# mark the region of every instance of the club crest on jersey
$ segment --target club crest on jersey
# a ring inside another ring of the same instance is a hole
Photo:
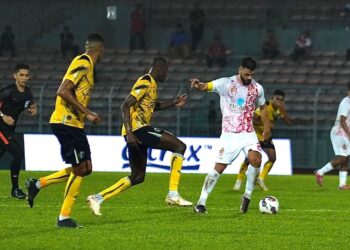
[[[230,95],[233,96],[237,93],[237,87],[233,85],[231,86],[229,92],[230,90]]]

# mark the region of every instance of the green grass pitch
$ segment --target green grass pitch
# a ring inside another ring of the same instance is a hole
[[[235,177],[231,175],[222,175],[207,202],[208,214],[204,215],[195,214],[191,208],[168,207],[164,202],[168,187],[169,174],[147,174],[145,182],[128,190],[117,197],[102,204],[102,217],[93,216],[87,206],[85,200],[87,195],[97,192],[114,183],[126,173],[94,173],[83,181],[81,191],[73,210],[73,218],[85,227],[78,229],[60,229],[55,226],[62,200],[64,184],[51,185],[38,194],[33,210],[28,207],[26,201],[15,200],[9,196],[9,171],[0,171],[0,249],[350,249],[350,239],[348,234],[350,229],[350,191],[341,191],[337,190],[338,176],[326,176],[324,188],[318,187],[312,175],[278,176],[270,176],[267,181],[270,191],[266,192],[259,190],[254,191],[248,214],[239,214],[240,197],[244,189],[239,192],[233,192],[232,187]],[[182,174],[180,194],[195,203],[198,199],[205,175]],[[264,215],[258,211],[258,201],[266,195],[275,195],[280,201],[280,212],[275,215]],[[21,174],[21,183],[28,177],[37,177],[47,174],[42,172],[23,172]]]

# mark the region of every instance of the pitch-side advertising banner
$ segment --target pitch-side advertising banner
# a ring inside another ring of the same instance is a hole
[[[25,162],[26,170],[41,171],[56,171],[66,166],[62,159],[60,153],[60,146],[57,139],[54,135],[46,135],[24,134]],[[103,171],[130,172],[127,149],[123,136],[88,136],[91,152],[93,168],[94,171]],[[216,156],[219,149],[218,138],[179,137],[187,145],[187,149],[184,155],[185,159],[183,163],[182,173],[208,173],[214,166]],[[289,139],[274,139],[277,157],[277,161],[269,174],[274,175],[292,175],[292,166],[291,145]],[[171,152],[160,150],[149,149],[148,153],[147,172],[169,172],[169,168]],[[238,157],[225,171],[225,173],[237,173],[241,163],[244,159],[244,155],[242,152]],[[267,161],[267,156],[263,153],[263,164]]]

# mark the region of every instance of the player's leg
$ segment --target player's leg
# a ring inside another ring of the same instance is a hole
[[[68,167],[66,168],[58,171],[51,174],[47,176],[41,177],[38,179],[32,178],[28,178],[25,183],[28,192],[28,196],[27,200],[29,204],[30,207],[33,207],[35,198],[41,189],[46,187],[52,184],[62,183],[67,181],[72,171],[72,167]]]
[[[347,184],[348,166],[349,161],[349,157],[346,157],[346,161],[345,161],[340,165],[339,174],[339,189],[342,190],[349,190],[350,188],[349,184],[348,186]]]
[[[14,137],[9,138],[9,143],[7,146],[7,152],[12,156],[12,160],[10,164],[11,182],[12,186],[11,193],[12,196],[18,199],[25,199],[26,195],[19,187],[19,183],[18,185],[19,180],[20,168],[23,160],[24,154],[22,149]]]
[[[247,178],[245,191],[242,197],[241,201],[241,205],[240,209],[241,213],[246,213],[248,210],[249,204],[251,197],[257,177],[260,171],[261,159],[262,158],[261,151],[260,143],[256,140],[256,143],[250,145],[243,148],[243,150],[247,157],[250,164],[246,173]],[[247,137],[248,140],[254,141],[253,135],[254,137],[255,135],[256,134],[251,134],[251,138]]]
[[[274,164],[276,160],[276,153],[275,148],[272,142],[272,140],[271,140],[261,143],[261,144],[263,151],[267,154],[268,158],[268,160],[264,165],[262,170],[257,180],[257,184],[261,187],[262,190],[267,191],[268,191],[268,187],[265,184],[265,180],[267,176]]]
[[[186,145],[180,140],[176,137],[170,133],[166,131],[159,131],[161,134],[160,138],[158,142],[152,144],[152,148],[160,149],[170,151],[173,153],[171,157],[170,164],[170,171],[171,169],[169,184],[169,191],[167,196],[165,202],[170,205],[192,206],[192,202],[187,201],[180,196],[178,191],[180,180],[183,161],[184,155],[186,149]],[[157,132],[157,129],[154,130]]]
[[[237,174],[237,179],[234,185],[233,190],[236,191],[240,189],[242,182],[244,178],[246,172],[248,168],[249,163],[247,158],[245,158],[245,159],[241,164],[238,175]]]
[[[83,149],[90,155],[90,150],[88,144],[87,139],[84,138],[85,134],[81,135],[81,130],[76,130],[60,124],[51,124],[51,128],[53,133],[57,138],[61,146],[61,152],[62,158],[72,162],[76,164],[75,156],[76,152],[81,152],[74,149],[74,145],[72,141],[76,136],[81,136],[84,137],[80,140],[87,145],[87,149]],[[68,167],[58,171],[46,176],[42,177],[38,179],[34,178],[28,178],[25,184],[28,191],[28,195],[27,199],[28,203],[31,208],[34,206],[34,200],[37,195],[41,189],[53,184],[65,182],[68,180],[72,172],[72,167]],[[80,141],[79,137],[75,140]]]
[[[102,191],[96,194],[90,195],[87,197],[87,201],[90,208],[93,213],[98,216],[102,215],[100,211],[101,204],[106,200],[116,196],[130,187],[141,183],[144,181],[146,172],[147,156],[147,147],[143,145],[139,145],[138,149],[132,147],[128,147],[129,160],[131,171],[131,175],[123,178],[117,181],[116,183]]]
[[[228,164],[224,163],[215,163],[215,166],[213,170],[211,170],[205,178],[202,188],[199,200],[193,210],[197,213],[207,213],[206,204],[206,202],[210,194],[214,188],[218,180],[223,172],[226,168]]]
[[[69,227],[76,228],[81,227],[75,221],[71,219],[72,208],[79,193],[81,184],[84,177],[91,174],[92,170],[92,166],[91,159],[83,159],[86,158],[90,158],[90,156],[86,156],[79,160],[83,160],[72,167],[73,169],[70,175],[65,188],[64,196],[64,200],[61,209],[57,224],[58,227]],[[81,152],[83,151],[78,151]]]
[[[240,152],[240,148],[237,146],[239,142],[233,133],[222,133],[219,140],[218,145],[221,145],[221,148],[218,150],[216,160],[215,166],[208,174],[205,178],[202,188],[200,197],[195,207],[194,206],[194,211],[198,213],[206,213],[206,202],[209,196],[216,184],[221,175],[228,165],[232,163],[234,159],[238,156]]]
[[[12,159],[10,165],[10,177],[12,186],[11,191],[11,196],[20,199],[25,199],[26,195],[19,187],[19,177],[20,169],[24,155],[23,150],[17,141],[13,131],[9,129],[3,128],[0,132],[0,157],[7,151],[11,155]]]
[[[321,168],[315,171],[315,175],[317,184],[321,186],[323,186],[323,181],[324,175],[340,165],[341,165],[347,161],[348,154],[347,150],[348,146],[348,138],[345,138],[336,134],[336,130],[333,128],[330,133],[330,136],[333,148],[335,154],[335,158],[329,162],[327,163]]]

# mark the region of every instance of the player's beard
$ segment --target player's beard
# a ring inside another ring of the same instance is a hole
[[[240,76],[241,82],[242,80],[243,85],[247,86],[248,85],[251,83],[251,79],[246,79],[246,80],[241,77],[243,76]]]

